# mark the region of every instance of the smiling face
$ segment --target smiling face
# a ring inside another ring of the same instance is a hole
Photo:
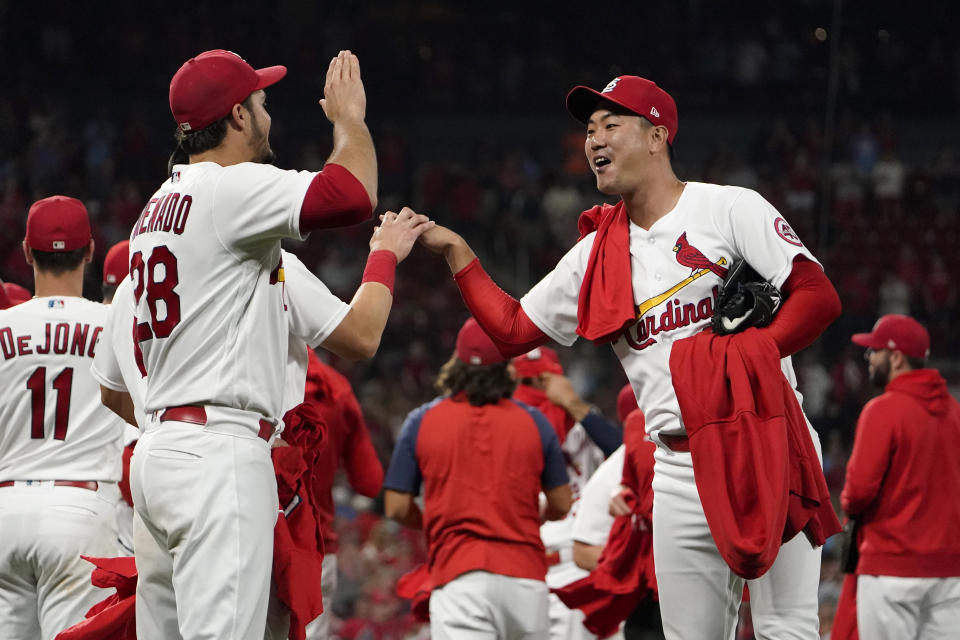
[[[587,135],[585,141],[585,153],[590,166],[596,177],[598,191],[608,195],[622,195],[631,193],[639,188],[651,163],[651,154],[658,146],[656,127],[643,117],[626,113],[609,106],[601,104],[592,114],[587,124]]]

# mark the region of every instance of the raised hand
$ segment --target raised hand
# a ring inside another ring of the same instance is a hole
[[[361,78],[358,57],[348,50],[344,50],[331,60],[327,72],[323,98],[319,102],[331,124],[343,120],[363,121],[365,117],[366,103],[365,91]]]
[[[371,251],[384,249],[394,251],[399,264],[409,253],[413,245],[422,234],[435,227],[435,223],[426,216],[418,214],[408,207],[404,207],[399,213],[389,211],[380,216],[381,224],[375,228],[370,241]]]

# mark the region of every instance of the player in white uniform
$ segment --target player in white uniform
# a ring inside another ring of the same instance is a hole
[[[541,538],[547,554],[548,570],[545,581],[551,589],[560,588],[586,576],[587,572],[575,565],[573,554],[573,523],[579,508],[581,494],[584,486],[607,455],[616,449],[623,440],[620,430],[604,418],[596,408],[583,400],[566,377],[555,352],[547,347],[539,347],[511,361],[519,384],[513,398],[539,409],[552,424],[560,440],[573,500],[571,509],[563,519],[541,524]],[[597,637],[584,628],[582,610],[569,608],[554,594],[550,592],[550,640],[587,640]]]
[[[100,404],[98,384],[88,373],[107,314],[106,306],[82,298],[83,273],[94,248],[86,209],[79,200],[56,195],[36,202],[29,211],[24,252],[34,271],[37,297],[0,312],[0,638],[50,640],[65,628],[80,621],[89,608],[108,594],[90,584],[91,566],[79,556],[114,556],[117,552],[114,506],[119,496],[116,485],[120,475],[121,421]]]
[[[178,141],[191,163],[177,165],[146,206],[130,237],[130,272],[135,302],[135,360],[146,381],[144,404],[146,426],[131,462],[131,487],[135,506],[134,539],[139,577],[137,589],[137,634],[145,638],[263,638],[270,590],[273,530],[279,502],[269,445],[282,415],[289,334],[279,240],[301,237],[328,224],[330,215],[358,220],[369,219],[376,199],[376,159],[365,119],[365,96],[356,57],[344,50],[330,62],[322,107],[334,127],[334,150],[321,173],[283,171],[267,164],[273,156],[269,143],[270,116],[265,109],[263,89],[285,76],[284,66],[255,70],[233,52],[208,51],[184,63],[170,83],[170,106],[178,126]],[[392,302],[392,281],[395,268],[419,233],[430,226],[426,218],[404,209],[400,214],[388,212],[373,237],[364,281],[344,319],[327,339],[355,358],[374,354]],[[133,422],[131,396],[102,386],[103,402]]]
[[[583,333],[596,340],[608,337],[633,387],[651,438],[658,443],[654,484],[654,551],[665,636],[669,639],[733,638],[743,584],[721,557],[710,534],[697,491],[690,454],[678,445],[672,451],[663,440],[684,441],[685,432],[671,379],[669,360],[672,343],[707,328],[725,264],[744,257],[764,278],[788,294],[776,318],[765,330],[786,357],[811,343],[839,312],[839,298],[818,264],[777,211],[756,192],[742,188],[680,181],[673,172],[668,151],[678,128],[673,98],[653,83],[637,76],[622,76],[611,81],[602,92],[578,86],[568,96],[568,110],[587,127],[585,152],[601,192],[623,198],[617,205],[597,207],[584,214],[598,219],[606,235],[602,253],[589,280],[585,275],[597,233],[589,233],[562,258],[559,265],[517,303],[493,284],[462,237],[440,226],[420,238],[429,249],[444,254],[471,311],[505,350],[525,350],[550,338],[567,346]],[[752,614],[758,638],[818,638],[817,598],[820,552],[799,535],[783,545],[770,571],[750,583]],[[781,363],[786,379],[796,386],[789,356]],[[620,295],[630,279],[632,301]],[[610,333],[592,331],[595,325],[609,328]],[[589,301],[578,316],[578,302]]]

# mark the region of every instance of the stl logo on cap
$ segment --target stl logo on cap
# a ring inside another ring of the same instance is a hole
[[[617,77],[610,81],[602,91],[601,93],[607,93],[612,91],[615,89],[621,78]]]

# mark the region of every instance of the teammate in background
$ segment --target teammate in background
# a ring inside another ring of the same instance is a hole
[[[133,450],[140,434],[139,425],[124,424],[123,448],[121,457],[122,465],[122,474],[118,485],[121,497],[116,509],[118,538],[122,553],[133,556],[133,504],[129,481],[129,468]],[[103,263],[102,293],[104,304],[111,305],[118,286],[127,275],[129,259],[129,241],[124,240],[115,244],[108,250]],[[106,331],[101,335],[100,352],[105,352],[113,349]],[[125,343],[133,344],[127,335]],[[100,379],[93,370],[94,378]],[[132,325],[132,315],[128,324]],[[132,302],[129,306],[132,313]]]
[[[671,376],[670,356],[673,343],[707,328],[726,266],[741,257],[784,294],[785,301],[770,326],[759,330],[761,338],[776,344],[786,380],[795,388],[795,378],[789,356],[813,342],[840,312],[839,298],[817,262],[776,209],[754,191],[744,188],[680,181],[673,171],[670,154],[677,131],[677,111],[673,99],[653,82],[634,76],[619,76],[600,91],[578,86],[567,95],[567,108],[586,128],[584,151],[601,193],[622,198],[616,205],[598,205],[580,216],[582,238],[520,302],[499,289],[484,271],[471,248],[459,235],[439,225],[419,239],[427,248],[444,255],[469,309],[506,355],[519,355],[551,339],[568,346],[581,336],[596,342],[610,342],[630,380],[646,418],[647,434],[658,444],[655,479],[654,550],[664,628],[667,639],[717,638],[732,635],[744,581],[728,567],[710,533],[696,485],[689,446]],[[756,631],[761,638],[818,638],[817,593],[821,552],[800,535],[781,546],[770,571],[749,583]],[[810,436],[818,448],[818,439],[808,423]]]
[[[384,476],[384,471],[372,443],[358,402],[347,379],[332,367],[324,363],[310,350],[306,384],[305,401],[314,403],[327,425],[326,445],[321,451],[312,471],[313,497],[319,512],[324,551],[322,581],[321,585],[324,603],[324,613],[307,626],[307,640],[325,640],[329,635],[332,600],[337,584],[337,563],[338,537],[333,527],[334,509],[332,490],[337,469],[343,467],[350,485],[357,493],[373,498],[380,492]]]
[[[616,450],[607,457],[586,483],[582,490],[571,534],[573,539],[573,558],[576,565],[587,572],[595,569],[615,518],[609,513],[609,498],[620,489],[624,465],[625,447],[622,443]],[[638,407],[631,387],[628,383],[618,392],[617,405],[618,420],[624,425],[627,415]]]
[[[179,144],[191,162],[177,165],[146,206],[130,237],[130,268],[135,304],[135,358],[146,383],[144,406],[147,424],[131,461],[131,488],[135,506],[134,536],[139,574],[136,614],[139,637],[262,639],[266,623],[278,498],[269,445],[282,417],[289,334],[280,239],[299,238],[336,220],[343,224],[369,219],[376,202],[376,158],[365,120],[365,95],[356,56],[344,50],[330,62],[321,106],[333,125],[334,147],[323,172],[283,171],[268,164],[272,159],[264,89],[283,78],[287,70],[280,66],[256,70],[233,52],[214,50],[190,59],[174,75],[168,92]],[[418,235],[430,226],[429,220],[406,209],[399,214],[388,212],[374,233],[363,285],[324,343],[343,357],[366,358],[375,354],[391,307],[394,270]],[[134,422],[130,395],[103,386],[104,403]]]
[[[125,240],[115,244],[108,250],[103,263],[103,278],[102,285],[103,303],[108,305],[112,302],[117,286],[127,276],[129,261],[129,241]]]
[[[121,421],[100,404],[97,382],[88,374],[108,308],[82,298],[83,272],[94,251],[87,211],[78,199],[55,195],[32,204],[29,212],[23,249],[27,261],[33,268],[37,297],[0,313],[0,533],[0,638],[53,638],[65,628],[82,620],[87,610],[107,593],[90,585],[90,566],[80,555],[111,557],[118,552],[114,505],[119,498],[116,485],[120,477]]]
[[[936,369],[927,368],[930,342],[927,330],[911,317],[893,314],[881,317],[870,333],[854,334],[852,342],[867,348],[870,381],[885,391],[866,404],[859,418],[841,500],[844,511],[859,523],[859,557],[856,588],[857,622],[860,637],[881,640],[907,638],[943,639],[956,637],[960,624],[960,523],[960,457],[960,404],[950,395],[944,379]]]
[[[542,516],[549,521],[563,519],[572,503],[562,452],[551,424],[537,411],[510,399],[515,386],[506,362],[490,339],[471,317],[457,336],[455,353],[442,369],[436,383],[443,396],[411,412],[403,425],[384,484],[386,515],[411,528],[425,528],[428,546],[428,567],[433,589],[429,605],[432,639],[441,640],[465,637],[545,639],[549,638],[548,591],[544,581],[547,565],[539,529],[541,518],[538,495],[542,488],[546,498]],[[423,512],[414,501],[423,483]]]
[[[547,417],[557,435],[563,453],[573,501],[567,516],[561,520],[544,523],[541,527],[541,538],[546,549],[548,568],[546,579],[547,586],[552,589],[564,586],[585,576],[586,572],[574,563],[572,529],[584,485],[607,456],[622,444],[622,434],[619,428],[607,421],[597,409],[582,399],[565,376],[555,351],[547,347],[538,347],[525,354],[514,358],[511,362],[519,383],[513,398],[537,409]],[[550,637],[556,640],[596,637],[586,630],[582,623],[583,612],[567,608],[554,593],[550,593]]]

